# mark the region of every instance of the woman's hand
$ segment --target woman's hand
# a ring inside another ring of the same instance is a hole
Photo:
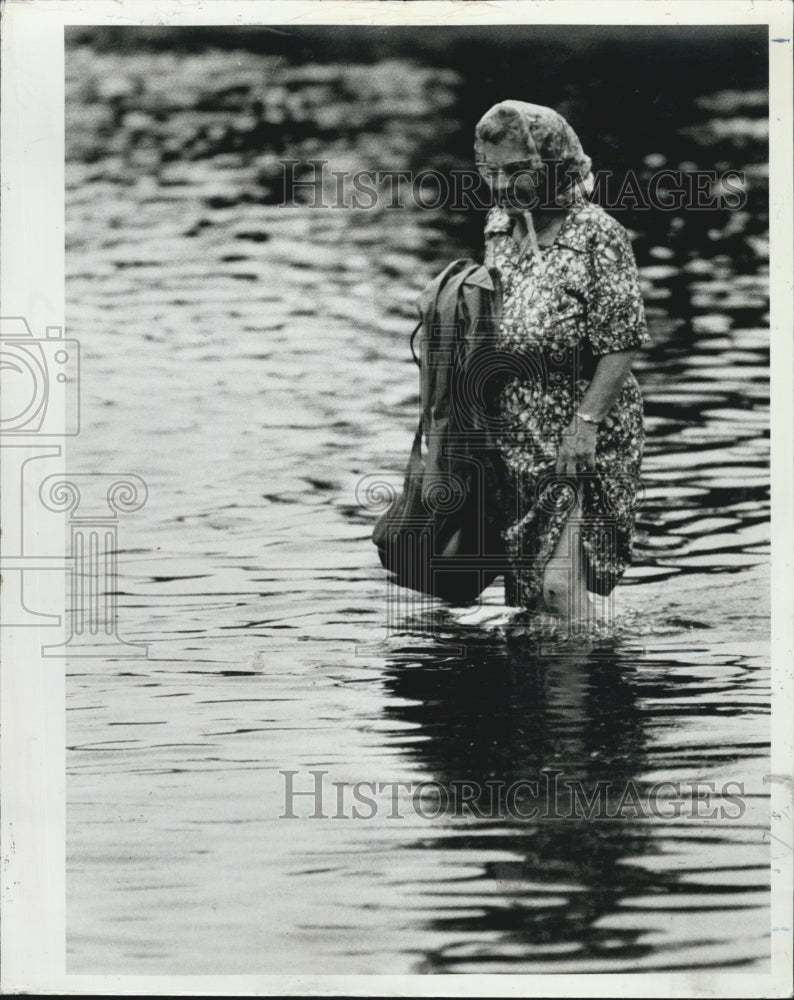
[[[590,471],[596,471],[595,456],[597,432],[597,426],[580,420],[575,416],[573,420],[566,428],[562,438],[556,464],[556,473],[560,475],[571,476]]]

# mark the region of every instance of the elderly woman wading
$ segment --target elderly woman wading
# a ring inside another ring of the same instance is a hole
[[[552,109],[517,101],[504,101],[491,108],[475,126],[476,167],[490,184],[496,203],[485,220],[485,265],[499,271],[504,291],[497,349],[504,361],[496,403],[500,480],[496,488],[499,519],[511,570],[505,574],[506,603],[531,610],[547,610],[569,619],[589,617],[590,593],[606,596],[613,590],[630,561],[644,436],[642,397],[630,369],[636,349],[648,339],[631,242],[621,225],[587,198],[591,163],[570,125]]]

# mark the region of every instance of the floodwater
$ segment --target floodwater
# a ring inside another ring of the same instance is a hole
[[[720,88],[694,96],[677,136],[679,159],[648,147],[640,164],[744,168],[751,197],[744,211],[621,218],[633,230],[653,339],[635,368],[646,401],[647,443],[636,561],[622,584],[612,633],[559,648],[506,622],[498,583],[483,596],[493,621],[467,625],[467,611],[438,605],[422,618],[394,611],[370,535],[376,511],[361,504],[360,480],[380,473],[398,485],[418,415],[418,378],[407,347],[418,291],[449,259],[480,253],[473,225],[442,211],[278,207],[278,156],[323,156],[336,168],[414,166],[459,130],[457,73],[390,58],[380,63],[297,66],[244,51],[100,52],[76,46],[67,58],[67,333],[82,343],[82,431],[67,447],[69,470],[138,473],[149,486],[146,506],[119,519],[119,634],[148,646],[148,658],[68,661],[67,916],[69,971],[133,973],[313,973],[610,972],[720,968],[763,972],[769,957],[769,873],[768,344],[764,92]],[[590,794],[611,780],[615,796],[633,788],[641,807],[587,821],[542,797],[554,771]],[[537,781],[503,814],[431,808],[466,783]],[[355,782],[383,782],[373,807],[353,815]],[[295,820],[283,817],[287,780],[306,795],[292,799]],[[429,782],[420,800],[401,783]],[[659,816],[646,813],[655,787]]]

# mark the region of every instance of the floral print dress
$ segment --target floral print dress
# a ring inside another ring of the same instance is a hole
[[[602,354],[640,346],[649,339],[630,239],[621,225],[597,205],[583,201],[570,207],[553,243],[523,255],[512,235],[513,219],[499,206],[490,209],[485,226],[485,266],[498,269],[504,296],[496,345],[504,374],[496,396],[496,439],[502,468],[496,494],[500,528],[511,568],[505,575],[505,603],[533,609],[542,590],[543,577],[577,497],[569,482],[554,474],[563,434],[572,420]],[[642,397],[635,377],[629,374],[613,407],[597,428],[596,471],[578,476],[582,511],[572,526],[581,535],[588,591],[606,596],[614,589],[630,562],[644,438]]]

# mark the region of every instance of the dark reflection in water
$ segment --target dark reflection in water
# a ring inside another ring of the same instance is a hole
[[[673,699],[669,684],[642,678],[642,663],[624,653],[599,649],[546,657],[527,638],[471,638],[462,660],[444,650],[397,649],[387,660],[385,687],[395,701],[385,704],[385,718],[402,724],[412,740],[400,751],[445,790],[436,806],[470,821],[417,841],[413,847],[437,853],[442,870],[445,856],[504,854],[503,860],[483,860],[480,874],[439,880],[419,891],[436,899],[439,911],[428,923],[428,930],[451,933],[457,940],[426,955],[419,972],[440,972],[543,969],[652,968],[747,964],[758,955],[750,926],[763,941],[763,925],[751,919],[746,926],[745,950],[726,955],[735,913],[759,910],[757,894],[769,888],[762,864],[716,885],[705,869],[647,864],[674,849],[676,840],[695,837],[705,844],[716,868],[736,839],[726,818],[737,819],[742,807],[712,789],[709,804],[694,807],[724,820],[710,831],[692,814],[692,787],[683,781],[674,791],[647,778],[653,770],[647,698]],[[660,921],[697,919],[697,931],[673,943],[682,952],[662,958],[647,922],[649,906]],[[523,789],[513,798],[494,795],[495,782]],[[677,662],[661,660],[654,664],[675,678]],[[676,822],[673,799],[684,805]]]
[[[645,738],[633,688],[614,656],[599,662],[577,657],[528,664],[530,651],[517,644],[501,656],[490,642],[469,646],[471,652],[464,662],[429,657],[403,668],[389,666],[387,688],[400,698],[417,702],[410,710],[387,710],[389,716],[420,724],[427,739],[406,750],[443,785],[472,781],[486,790],[486,782],[503,780],[507,786],[533,779],[544,793],[541,797],[525,793],[513,805],[516,817],[490,824],[489,836],[477,831],[459,838],[440,838],[440,850],[472,850],[485,845],[519,855],[516,860],[485,863],[481,878],[506,888],[512,906],[490,906],[469,915],[439,916],[433,927],[460,932],[465,938],[499,932],[493,954],[516,948],[514,961],[543,961],[555,957],[553,946],[574,945],[576,956],[600,957],[603,943],[611,954],[624,959],[651,950],[636,944],[638,930],[600,931],[593,927],[598,918],[614,911],[620,899],[636,890],[636,874],[624,864],[633,854],[647,852],[648,834],[639,831],[628,837],[622,823],[554,820],[555,815],[566,815],[570,804],[553,784],[558,768],[590,797],[604,776],[619,785],[635,777],[644,765]],[[441,953],[428,956],[428,972],[442,971],[451,960]],[[530,816],[533,806],[549,818],[544,822],[520,821],[517,812]],[[491,797],[483,790],[479,808],[490,816]]]

